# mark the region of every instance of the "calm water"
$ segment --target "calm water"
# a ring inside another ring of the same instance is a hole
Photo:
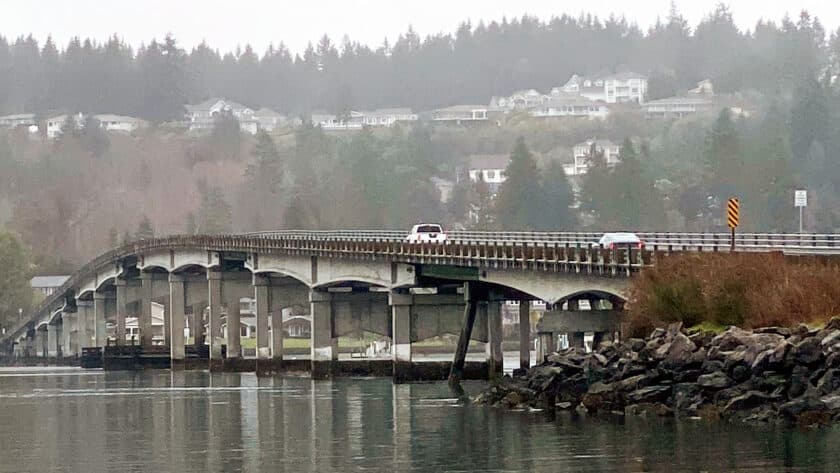
[[[392,385],[388,379],[355,379],[314,382],[308,379],[282,377],[258,379],[252,374],[171,373],[167,371],[128,373],[72,370],[0,369],[0,472],[64,471],[69,472],[199,472],[460,471],[540,471],[544,472],[627,471],[840,471],[840,429],[816,432],[742,428],[699,422],[646,421],[642,419],[596,420],[564,415],[550,421],[541,413],[512,413],[490,408],[456,405],[444,384]],[[468,390],[477,391],[481,384],[470,384]]]

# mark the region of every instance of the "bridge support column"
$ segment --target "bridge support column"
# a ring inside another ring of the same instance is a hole
[[[115,282],[116,294],[116,325],[115,336],[117,345],[126,345],[126,330],[127,300],[127,283],[124,279],[116,278]]]
[[[80,356],[83,348],[92,346],[90,337],[88,331],[89,320],[93,311],[93,301],[76,301],[77,309],[76,317],[77,321],[77,340],[78,342],[77,352]]]
[[[184,338],[185,320],[185,299],[184,276],[176,274],[170,274],[169,278],[170,300],[167,308],[169,313],[169,340],[171,363],[171,367],[183,366],[185,358],[185,342]]]
[[[141,310],[138,319],[138,326],[140,333],[140,342],[142,346],[147,347],[152,346],[153,335],[152,330],[152,312],[153,286],[154,282],[152,274],[147,272],[141,272],[140,276],[141,284]]]
[[[331,376],[333,369],[333,362],[338,359],[337,340],[333,335],[332,294],[326,291],[310,290],[311,324],[311,376],[315,379],[324,379]]]
[[[278,361],[283,360],[283,354],[284,334],[282,324],[282,309],[278,307],[271,308],[271,355],[273,360]]]
[[[60,351],[59,332],[59,328],[57,324],[47,324],[47,356],[53,358],[58,358]]]
[[[35,333],[35,353],[37,357],[47,357],[46,338],[46,330],[36,328]]]
[[[502,321],[501,302],[499,294],[491,294],[485,305],[484,303],[487,317],[488,339],[486,347],[486,355],[488,367],[488,378],[491,382],[500,379],[504,373],[502,344],[503,336]]]
[[[391,306],[392,320],[393,366],[393,381],[396,383],[403,383],[409,378],[412,365],[411,342],[411,310],[413,302],[413,298],[411,294],[404,292],[394,292],[389,293],[389,305]]]
[[[519,300],[519,338],[520,346],[519,350],[520,354],[520,369],[528,370],[530,366],[530,300]]]
[[[460,386],[460,382],[463,377],[466,355],[476,316],[477,308],[477,303],[475,299],[474,286],[468,282],[464,284],[464,293],[465,305],[463,321],[454,358],[449,377],[449,383],[451,387]]]
[[[240,332],[241,328],[240,307],[240,302],[238,297],[232,297],[227,301],[226,308],[226,320],[227,332],[226,341],[227,345],[226,354],[226,358],[230,359],[237,358],[242,358]]]
[[[62,348],[61,352],[64,357],[71,357],[76,354],[74,344],[72,338],[72,334],[74,327],[73,314],[66,312],[62,312],[61,319],[62,317]]]
[[[551,332],[539,332],[538,335],[539,345],[539,349],[537,353],[537,364],[541,363],[545,361],[545,357],[557,350],[556,349],[555,333]]]
[[[568,332],[568,339],[570,348],[585,348],[584,339],[585,332]]]
[[[269,312],[269,278],[258,275],[253,275],[255,307],[256,343],[256,356],[258,360],[263,360],[271,358],[270,354],[268,334]],[[279,331],[282,333],[282,326]]]
[[[210,369],[213,370],[215,365],[221,366],[221,340],[220,336],[221,288],[221,282],[222,272],[208,269],[207,273],[208,283],[208,297],[209,319],[207,336],[209,341]]]
[[[94,292],[93,307],[93,325],[95,344],[96,347],[103,347],[107,345],[106,330],[106,295],[98,292]]]

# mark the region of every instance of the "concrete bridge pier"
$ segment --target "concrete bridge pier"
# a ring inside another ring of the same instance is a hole
[[[62,312],[61,316],[62,324],[62,347],[61,352],[64,358],[76,356],[76,344],[73,338],[75,330],[74,314],[67,312]]]
[[[99,347],[105,347],[107,344],[106,323],[107,317],[107,310],[106,306],[108,299],[106,294],[96,291],[93,293],[93,305],[92,309],[93,313],[94,346]]]
[[[406,291],[392,291],[389,295],[389,306],[391,307],[392,319],[393,374],[393,381],[399,384],[411,379],[412,364],[411,341],[411,313],[413,302],[413,296]]]
[[[480,304],[481,311],[485,312],[481,316],[486,317],[488,334],[486,348],[486,354],[488,369],[488,379],[492,381],[500,379],[503,375],[504,371],[504,364],[502,347],[503,335],[501,305],[502,307],[502,296],[491,292],[487,301]]]
[[[183,368],[186,355],[184,333],[185,325],[185,289],[184,278],[181,274],[169,273],[170,299],[168,306],[169,310],[170,356],[172,369]]]
[[[142,271],[139,277],[141,285],[140,304],[141,308],[138,320],[138,326],[140,334],[140,343],[144,348],[153,346],[152,333],[152,313],[153,291],[153,286],[154,282],[152,273],[144,271]]]
[[[331,376],[333,369],[333,363],[338,360],[338,339],[334,336],[332,299],[333,295],[327,291],[312,289],[310,293],[311,335],[311,378],[316,379],[325,379]]]
[[[88,333],[89,319],[91,318],[93,310],[93,301],[81,300],[76,300],[77,310],[76,314],[77,332],[77,354],[81,355],[83,348],[94,346]]]
[[[37,357],[46,358],[48,355],[46,335],[47,328],[39,326],[35,330],[34,338],[35,350],[35,354]]]
[[[519,326],[520,358],[520,369],[528,370],[530,366],[530,300],[519,300]]]
[[[221,331],[221,283],[222,275],[221,271],[207,269],[208,302],[209,314],[207,339],[209,343],[210,371],[221,370],[223,365],[221,348],[222,344]]]
[[[126,345],[126,318],[128,310],[127,303],[128,293],[127,280],[117,277],[114,282],[116,293],[116,305],[115,316],[116,320],[115,329],[115,333],[116,345]]]
[[[47,356],[51,358],[56,358],[60,356],[60,343],[59,339],[60,335],[60,328],[58,324],[54,323],[47,323]]]

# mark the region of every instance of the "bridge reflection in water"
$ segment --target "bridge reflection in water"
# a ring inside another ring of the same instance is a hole
[[[831,447],[840,441],[840,431],[803,432],[740,428],[721,424],[639,419],[591,419],[564,413],[551,420],[541,413],[517,413],[482,407],[461,406],[449,397],[449,390],[442,383],[397,385],[383,379],[349,379],[322,381],[284,377],[257,378],[254,374],[162,371],[131,372],[36,371],[32,374],[0,369],[0,419],[5,427],[0,433],[3,456],[0,471],[145,471],[176,472],[285,471],[291,472],[374,471],[753,471],[811,471],[818,466],[839,464],[840,451]],[[476,391],[482,385],[466,382],[466,389]]]

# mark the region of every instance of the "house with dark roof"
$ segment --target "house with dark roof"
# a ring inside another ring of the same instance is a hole
[[[71,277],[67,275],[58,275],[56,276],[36,276],[30,279],[30,285],[34,291],[47,296],[51,295],[57,290]]]

